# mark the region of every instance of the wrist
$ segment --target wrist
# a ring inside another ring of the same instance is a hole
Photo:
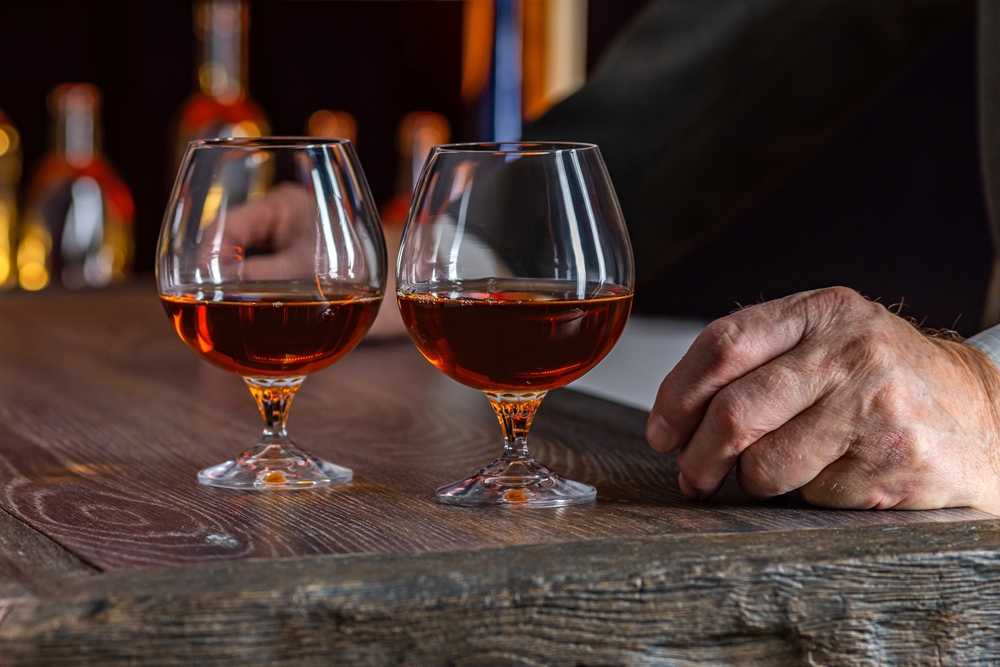
[[[993,356],[977,345],[936,340],[943,347],[947,347],[970,381],[968,385],[972,393],[972,404],[966,407],[968,416],[974,416],[977,423],[970,434],[981,438],[983,449],[982,465],[979,470],[969,470],[969,480],[979,480],[981,488],[975,495],[979,499],[971,504],[974,508],[1000,515],[1000,363],[992,357],[1000,358],[1000,354],[994,352]]]

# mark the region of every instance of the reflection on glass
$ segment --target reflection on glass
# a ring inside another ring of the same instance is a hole
[[[53,147],[34,172],[28,190],[17,256],[17,269],[20,286],[27,290],[41,290],[55,281],[69,288],[100,287],[123,280],[131,273],[133,254],[134,205],[131,194],[101,150],[100,94],[91,84],[64,84],[55,89],[50,96],[49,104],[53,119]]]

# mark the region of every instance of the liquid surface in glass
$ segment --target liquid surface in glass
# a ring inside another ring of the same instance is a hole
[[[328,367],[347,354],[365,335],[376,315],[382,297],[362,292],[320,295],[314,285],[304,287],[256,285],[249,289],[244,283],[238,291],[221,286],[210,291],[161,295],[161,301],[180,338],[206,360],[227,371],[247,376],[284,376],[308,374]]]
[[[548,280],[491,279],[480,281],[441,282],[413,286],[397,295],[403,321],[421,353],[442,372],[467,386],[490,391],[542,391],[562,386],[584,375],[610,351],[622,333],[631,308],[632,294],[625,288],[615,285],[588,285],[584,292],[587,298],[578,300],[576,282]]]

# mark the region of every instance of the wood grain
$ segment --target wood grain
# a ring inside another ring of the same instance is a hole
[[[869,526],[721,535],[673,535],[419,554],[242,561],[113,573],[78,584],[47,599],[22,602],[0,625],[0,650],[9,665],[77,664],[81,659],[100,664],[172,664],[194,661],[221,665],[320,664],[489,665],[667,664],[672,665],[994,665],[1000,658],[1000,527],[993,521],[911,526]]]
[[[0,509],[0,619],[6,606],[16,600],[54,593],[67,584],[89,578],[97,574],[98,570],[46,537]]]
[[[499,428],[482,395],[452,382],[423,360],[410,343],[363,345],[330,370],[308,378],[291,411],[290,431],[299,444],[327,459],[354,468],[357,482],[328,490],[265,495],[208,489],[195,484],[196,470],[231,457],[257,440],[260,420],[242,381],[206,365],[175,337],[150,285],[83,296],[63,293],[17,296],[0,301],[0,372],[7,380],[0,388],[0,503],[11,513],[100,568],[139,567],[244,558],[285,558],[325,554],[400,553],[694,532],[730,532],[984,519],[987,515],[966,509],[931,512],[836,512],[812,508],[788,498],[766,503],[749,502],[731,480],[716,500],[704,503],[685,502],[676,489],[676,458],[656,454],[644,443],[644,413],[568,391],[553,392],[542,406],[531,436],[537,458],[566,474],[597,486],[600,502],[586,507],[536,511],[444,507],[434,501],[433,488],[468,475],[499,454]]]

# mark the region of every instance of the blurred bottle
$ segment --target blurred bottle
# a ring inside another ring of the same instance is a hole
[[[587,0],[522,0],[521,87],[523,119],[530,122],[541,116],[550,108],[583,86],[586,79]]]
[[[99,287],[125,279],[131,272],[133,252],[134,205],[129,191],[101,151],[100,96],[96,87],[89,84],[63,84],[50,93],[49,106],[53,121],[53,146],[34,172],[28,190],[17,258],[19,284],[26,290],[41,290],[56,279],[68,288]]]
[[[417,111],[404,116],[398,125],[397,138],[398,163],[396,189],[395,194],[380,208],[380,217],[384,227],[404,224],[409,208],[411,197],[422,167],[431,148],[436,145],[447,143],[450,138],[450,126],[448,120],[440,114],[424,111]]]
[[[509,141],[520,137],[522,121],[531,122],[582,86],[586,77],[587,0],[463,0],[462,98],[466,106],[464,135],[478,141]]]
[[[463,7],[463,42],[461,95],[466,106],[464,135],[476,141],[512,141],[520,137],[522,111],[521,74],[522,0],[465,0]]]
[[[189,141],[199,139],[229,137],[255,137],[270,134],[270,126],[263,112],[249,96],[247,88],[247,63],[249,27],[249,4],[238,0],[200,0],[194,3],[194,27],[199,49],[197,77],[198,89],[182,106],[178,116],[174,147],[175,167],[179,162]]]
[[[17,196],[22,169],[22,154],[19,134],[5,114],[0,109],[0,290],[8,290],[17,284],[16,261],[16,249],[18,230],[18,207]]]
[[[313,113],[309,118],[306,124],[306,135],[313,137],[322,138],[349,139],[353,144],[357,145],[357,122],[353,115],[345,111],[321,109]]]

